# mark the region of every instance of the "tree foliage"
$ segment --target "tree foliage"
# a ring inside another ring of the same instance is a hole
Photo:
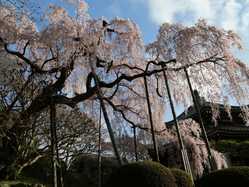
[[[195,178],[199,178],[209,170],[208,153],[204,141],[202,137],[201,130],[198,123],[192,120],[188,119],[179,122],[184,143],[185,147],[187,151],[193,176]],[[183,168],[181,157],[181,152],[176,133],[174,128],[166,131],[162,136],[161,135],[159,141],[159,145],[160,160],[162,164],[168,167],[172,167]],[[217,167],[217,169],[223,169],[228,167],[228,164],[226,158],[223,154],[212,148],[211,150]]]

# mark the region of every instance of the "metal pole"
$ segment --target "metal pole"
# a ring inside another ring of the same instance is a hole
[[[138,161],[138,157],[137,148],[137,140],[136,131],[136,127],[135,126],[131,128],[133,128],[133,133],[134,145],[135,159],[137,161]]]
[[[152,117],[151,104],[150,106],[149,94],[148,89],[146,76],[144,76],[144,81],[145,89],[147,104],[149,114],[149,118],[151,129],[152,138],[154,151],[155,153],[155,160],[158,162],[160,162],[158,150],[157,144],[155,136],[153,121]]]
[[[102,165],[101,160],[102,162],[101,153],[101,105],[100,108],[99,121],[98,132],[99,130],[98,143],[98,187],[101,187],[102,185]]]
[[[191,83],[188,72],[186,68],[187,67],[184,67],[184,71],[187,79],[188,84],[192,97],[194,104],[195,109],[198,115],[199,120],[204,140],[208,153],[208,158],[211,170],[212,172],[212,170],[216,170],[216,166],[215,161],[212,155],[210,146],[206,132],[203,122],[200,110],[200,107],[196,99]]]
[[[174,105],[171,94],[170,90],[166,73],[164,67],[166,66],[162,65],[164,79],[168,97],[169,99],[171,110],[173,116],[174,122],[176,128],[178,139],[180,145],[181,153],[182,160],[185,171],[190,174],[192,180],[193,182],[193,177],[191,168],[188,155],[183,142],[179,128],[179,126],[175,111],[174,106]]]
[[[56,154],[56,148],[55,139],[54,128],[56,124],[55,123],[55,116],[56,118],[55,110],[55,106],[53,102],[50,105],[50,124],[51,140],[51,146],[52,160],[53,176],[53,187],[57,187],[58,186],[57,183],[57,171]]]

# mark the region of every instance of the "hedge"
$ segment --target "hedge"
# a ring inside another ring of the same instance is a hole
[[[65,179],[66,183],[66,186],[75,187],[81,187],[79,186],[86,187],[97,187],[98,185],[98,160],[96,155],[81,155],[75,159],[70,167]],[[102,157],[102,168],[101,166],[102,174],[102,183],[105,183],[109,178],[112,172],[113,172],[119,167],[118,163],[115,158],[109,157]]]
[[[175,180],[174,176],[173,175],[169,169],[162,165],[158,163],[151,161],[144,161],[142,162],[138,162],[125,165],[121,167],[115,172],[113,173],[109,179],[109,180],[105,185],[105,187],[141,187],[176,187]]]
[[[248,187],[249,185],[249,167],[245,166],[242,166],[238,167],[233,167],[221,170],[216,171],[209,174],[200,179],[199,183],[198,181],[198,186],[201,187]]]
[[[170,169],[175,178],[175,181],[177,185],[177,187],[192,187],[194,186],[192,181],[190,175],[189,175],[184,171],[179,169],[173,168],[171,169]]]

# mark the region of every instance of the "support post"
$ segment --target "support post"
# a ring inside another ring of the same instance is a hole
[[[101,110],[102,108],[104,118],[106,123],[109,134],[112,144],[114,152],[115,155],[120,166],[121,164],[122,166],[122,161],[118,151],[117,145],[116,144],[114,135],[111,125],[106,109],[106,107],[104,103],[103,99],[99,93],[98,96],[101,106]]]
[[[102,110],[105,121],[108,131],[112,144],[114,152],[114,153],[119,164],[120,165],[122,165],[122,161],[118,151],[117,145],[116,144],[114,135],[109,118],[107,112],[105,104],[103,99],[101,90],[99,86],[99,79],[92,64],[90,64],[92,75],[93,73],[94,82],[97,88],[97,95],[99,102],[100,100],[100,105]]]
[[[60,173],[59,178],[59,183],[60,181],[59,185],[60,187],[64,187],[63,175],[62,166],[62,162],[61,162],[59,157],[58,142],[57,134],[56,123],[56,106],[57,105],[53,104],[54,105],[55,121],[53,127],[52,126],[53,130],[55,143],[56,152],[55,150],[56,154],[56,165],[58,166],[57,170],[58,168]],[[58,170],[57,173],[58,175]]]
[[[99,121],[98,132],[99,130],[98,141],[98,187],[101,187],[102,185],[102,164],[101,151],[102,147],[101,149],[101,105],[100,108]]]
[[[155,135],[153,121],[151,108],[149,96],[147,81],[146,76],[144,76],[144,81],[145,89],[147,104],[149,114],[149,118],[151,130],[153,144],[153,148],[155,153],[155,158],[157,162],[160,162],[158,148]]]
[[[137,148],[137,140],[136,131],[136,127],[134,126],[131,128],[133,129],[133,133],[134,145],[134,146],[135,160],[138,161],[138,157]]]
[[[54,128],[56,124],[55,119],[56,117],[55,106],[53,102],[51,102],[50,107],[50,125],[51,141],[51,150],[52,160],[53,176],[53,187],[57,187],[58,186],[57,183],[57,167],[56,150],[56,143],[54,131]]]
[[[202,133],[204,139],[205,145],[207,149],[208,154],[208,158],[210,166],[211,171],[216,170],[216,164],[214,158],[213,158],[210,146],[206,132],[202,118],[199,103],[197,102],[197,98],[195,96],[192,86],[187,69],[184,66],[184,70],[187,80],[188,84],[192,97],[195,109],[197,113],[199,120]]]
[[[191,168],[188,155],[184,145],[180,131],[178,122],[175,111],[174,105],[171,94],[168,82],[167,75],[164,68],[166,67],[163,64],[162,66],[164,79],[168,97],[169,99],[171,110],[173,116],[174,122],[176,129],[178,140],[180,145],[181,153],[182,162],[185,170],[191,177],[191,178],[193,182],[193,177]]]

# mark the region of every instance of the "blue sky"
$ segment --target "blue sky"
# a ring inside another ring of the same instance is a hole
[[[95,17],[105,17],[109,19],[116,17],[127,18],[131,19],[133,21],[138,24],[140,29],[141,29],[142,35],[145,42],[146,43],[150,42],[154,40],[159,27],[158,24],[157,24],[150,19],[149,11],[148,7],[146,3],[141,3],[130,0],[88,0],[89,7],[89,11],[92,16]]]

